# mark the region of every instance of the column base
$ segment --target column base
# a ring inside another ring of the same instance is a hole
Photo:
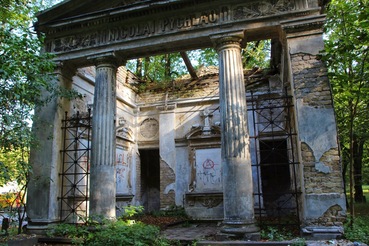
[[[40,220],[38,221],[29,221],[27,225],[26,225],[24,229],[25,229],[27,234],[46,235],[46,233],[50,228],[51,225],[57,223],[59,223],[59,221]]]
[[[254,222],[236,221],[224,221],[223,223],[223,227],[221,230],[222,235],[229,238],[235,239],[239,239],[255,241],[259,241],[260,239],[260,230],[258,226],[256,226]]]

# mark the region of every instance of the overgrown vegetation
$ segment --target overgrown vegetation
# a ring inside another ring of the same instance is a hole
[[[140,222],[132,223],[130,221],[122,220],[112,222],[110,221],[105,221],[100,224],[73,225],[67,224],[61,224],[54,227],[48,232],[48,236],[57,237],[66,237],[72,239],[72,243],[75,245],[97,246],[104,245],[117,245],[115,246],[123,245],[158,246],[174,245],[171,242],[165,239],[160,236],[160,230],[158,227],[150,225],[146,225]]]
[[[177,245],[177,241],[170,241],[164,238],[160,234],[160,228],[153,225],[148,225],[134,219],[135,217],[143,215],[143,206],[132,206],[130,205],[123,208],[124,212],[123,216],[119,220],[113,221],[101,218],[97,219],[91,217],[83,219],[86,222],[82,225],[62,224],[55,225],[46,233],[50,237],[59,237],[70,238],[74,245],[94,246],[107,245],[123,246],[128,245],[143,246],[147,245],[158,246]],[[100,223],[96,221],[101,221]]]
[[[365,215],[363,216],[357,217],[351,224],[349,220],[345,226],[345,235],[344,233],[345,238],[353,242],[359,242],[367,244],[369,244],[369,215]]]

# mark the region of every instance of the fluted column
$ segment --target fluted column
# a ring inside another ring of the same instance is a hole
[[[219,57],[220,108],[221,116],[222,159],[223,175],[224,209],[224,223],[223,232],[233,234],[244,235],[250,239],[250,235],[255,236],[258,229],[254,223],[254,208],[251,161],[249,146],[249,138],[247,126],[247,110],[246,99],[240,42],[243,37],[243,33],[230,34],[232,35],[213,37]]]
[[[90,216],[98,215],[107,218],[115,218],[116,214],[116,177],[115,164],[116,136],[115,132],[116,102],[116,81],[117,63],[115,58],[111,56],[93,58],[96,65],[96,73],[93,110],[92,129],[92,144],[90,170]]]

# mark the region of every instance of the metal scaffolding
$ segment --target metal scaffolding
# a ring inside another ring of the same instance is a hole
[[[252,157],[252,161],[254,192],[254,196],[256,205],[255,210],[255,215],[261,226],[291,226],[297,228],[300,226],[300,202],[301,188],[299,184],[300,176],[298,171],[300,164],[296,155],[296,130],[293,123],[294,118],[293,110],[292,97],[287,95],[287,91],[282,95],[278,93],[261,94],[257,95],[251,92],[251,96],[248,99],[248,114],[253,123],[249,130],[250,134],[250,148]]]
[[[89,169],[90,153],[91,149],[90,144],[91,122],[91,110],[82,114],[78,113],[69,117],[66,111],[65,117],[62,128],[63,132],[64,142],[62,153],[62,169],[59,175],[61,176],[61,196],[57,198],[60,200],[60,217],[61,221],[69,223],[78,223],[88,216],[89,181]]]

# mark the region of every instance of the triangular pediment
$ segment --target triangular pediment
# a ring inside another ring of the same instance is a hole
[[[135,5],[139,5],[143,3],[156,2],[152,0],[111,0],[107,1],[99,0],[66,0],[52,7],[41,12],[37,14],[39,24],[51,23],[59,20],[63,20],[73,18],[87,16],[91,14],[97,14],[100,12],[102,13],[108,10],[130,7],[134,7]]]

